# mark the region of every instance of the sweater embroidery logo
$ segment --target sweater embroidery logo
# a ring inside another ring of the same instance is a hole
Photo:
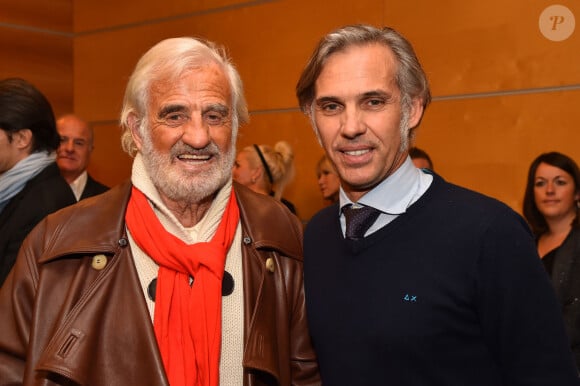
[[[415,295],[405,294],[405,296],[403,298],[404,301],[409,302],[417,302],[417,296]]]

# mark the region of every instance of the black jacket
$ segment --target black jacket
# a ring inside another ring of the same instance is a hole
[[[89,175],[88,174],[87,182],[85,187],[82,193],[80,198],[81,200],[90,197],[106,192],[109,188],[109,187],[103,184],[102,184],[94,179]]]
[[[573,228],[561,246],[548,255],[543,258],[544,265],[550,275],[559,301],[562,307],[562,313],[571,345],[571,348],[575,356],[577,366],[580,370],[580,228]]]
[[[56,163],[52,163],[31,179],[17,195],[11,199],[0,215],[0,288],[13,265],[22,242],[31,229],[47,215],[77,202],[70,187],[61,175]]]

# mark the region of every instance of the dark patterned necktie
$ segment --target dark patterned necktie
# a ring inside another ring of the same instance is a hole
[[[345,237],[348,239],[356,240],[364,238],[366,232],[375,221],[380,213],[380,211],[374,208],[366,206],[353,207],[353,205],[349,204],[342,209],[346,220],[346,232]]]

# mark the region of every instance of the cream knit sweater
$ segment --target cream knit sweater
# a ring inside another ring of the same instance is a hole
[[[241,385],[243,381],[243,369],[242,365],[243,353],[243,285],[241,243],[241,226],[239,223],[232,245],[227,255],[225,268],[234,278],[234,289],[231,295],[222,297],[222,342],[220,366],[220,385],[227,386]],[[131,180],[134,185],[146,195],[154,210],[166,230],[188,244],[210,240],[217,228],[221,219],[232,190],[232,183],[231,178],[218,193],[210,208],[202,220],[192,228],[184,228],[163,203],[145,168],[140,154],[136,155],[133,163]],[[157,277],[158,267],[156,263],[139,248],[129,233],[129,242],[145,299],[148,305],[150,316],[153,321],[155,302],[148,297],[147,288],[152,280]]]

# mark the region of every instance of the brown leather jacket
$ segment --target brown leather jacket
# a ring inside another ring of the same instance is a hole
[[[102,195],[84,200],[43,220],[27,238],[21,250],[14,268],[0,292],[0,385],[89,385],[93,386],[168,385],[150,318],[128,244],[124,220],[124,214],[130,192],[130,183],[125,183]],[[273,200],[235,184],[241,218],[244,285],[245,344],[244,351],[244,385],[320,385],[316,359],[310,342],[305,313],[302,268],[302,227],[299,221]],[[93,257],[98,254],[107,255],[107,261],[104,267],[93,264]]]

